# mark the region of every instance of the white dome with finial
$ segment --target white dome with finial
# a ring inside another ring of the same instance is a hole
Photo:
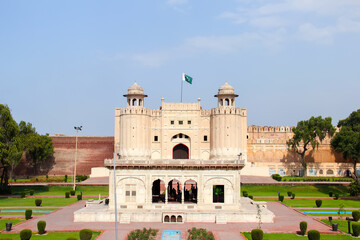
[[[140,86],[135,82],[133,85],[128,88],[127,95],[144,95],[144,92],[142,87]]]
[[[230,84],[229,86],[228,82],[225,82],[225,84],[219,88],[218,93],[218,95],[235,95],[234,90],[234,89]]]

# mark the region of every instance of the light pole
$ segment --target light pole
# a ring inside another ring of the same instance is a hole
[[[114,155],[113,161],[114,173],[113,179],[114,177],[114,197],[115,213],[115,239],[118,240],[118,236],[117,221],[117,203],[116,186],[116,170],[115,172],[116,168],[115,159],[116,159]],[[118,158],[120,161],[120,155],[121,154],[117,153]]]
[[[75,192],[76,184],[76,170],[77,158],[77,154],[78,138],[78,131],[81,131],[82,130],[82,126],[76,127],[75,125],[74,129],[76,130],[76,146],[75,153],[74,168],[73,184],[73,189]]]

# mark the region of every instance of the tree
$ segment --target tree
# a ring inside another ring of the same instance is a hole
[[[22,120],[18,125],[12,117],[9,107],[6,105],[0,104],[0,172],[1,176],[0,189],[0,193],[6,193],[10,190],[8,185],[9,173],[9,167],[11,176],[12,169],[18,165],[23,154],[28,152],[33,162],[39,162],[43,161],[52,155],[54,151],[53,150],[52,139],[45,135],[41,135],[37,134],[31,123],[27,123]]]
[[[301,121],[297,123],[297,126],[292,129],[294,134],[292,138],[287,142],[287,144],[289,151],[293,151],[300,156],[301,160],[301,164],[303,168],[303,175],[306,176],[307,174],[307,164],[305,160],[305,155],[307,151],[311,148],[314,150],[316,150],[321,142],[325,139],[326,136],[333,136],[335,129],[331,122],[332,120],[330,116],[324,119],[320,116],[318,117],[312,117],[308,120]]]
[[[14,119],[13,119],[8,106],[0,104],[0,161],[1,167],[0,165],[1,176],[0,189],[0,193],[8,193],[10,190],[8,186],[8,171],[10,166],[13,166],[18,164],[21,158],[23,151],[23,147],[21,139],[19,135],[20,131],[19,127]]]
[[[358,179],[359,177],[356,172],[356,167],[358,162],[360,158],[360,109],[351,113],[348,118],[339,121],[338,125],[337,125],[340,129],[340,131],[336,133],[335,137],[331,141],[331,146],[335,151],[343,154],[343,159],[347,159],[352,161],[354,168],[353,177],[358,184]]]

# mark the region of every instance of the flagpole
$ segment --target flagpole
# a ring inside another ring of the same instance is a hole
[[[181,102],[182,104],[182,100],[183,86],[183,78],[181,81]]]

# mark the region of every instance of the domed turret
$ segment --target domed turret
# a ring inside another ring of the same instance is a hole
[[[126,94],[122,96],[127,97],[127,106],[130,107],[134,106],[143,107],[144,98],[148,96],[146,95],[145,95],[142,87],[140,86],[135,82],[133,85],[128,88],[127,94]]]
[[[235,97],[238,97],[238,95],[234,93],[234,88],[226,82],[225,83],[225,84],[219,88],[218,93],[215,97],[218,97],[218,107],[227,106],[235,106]]]

